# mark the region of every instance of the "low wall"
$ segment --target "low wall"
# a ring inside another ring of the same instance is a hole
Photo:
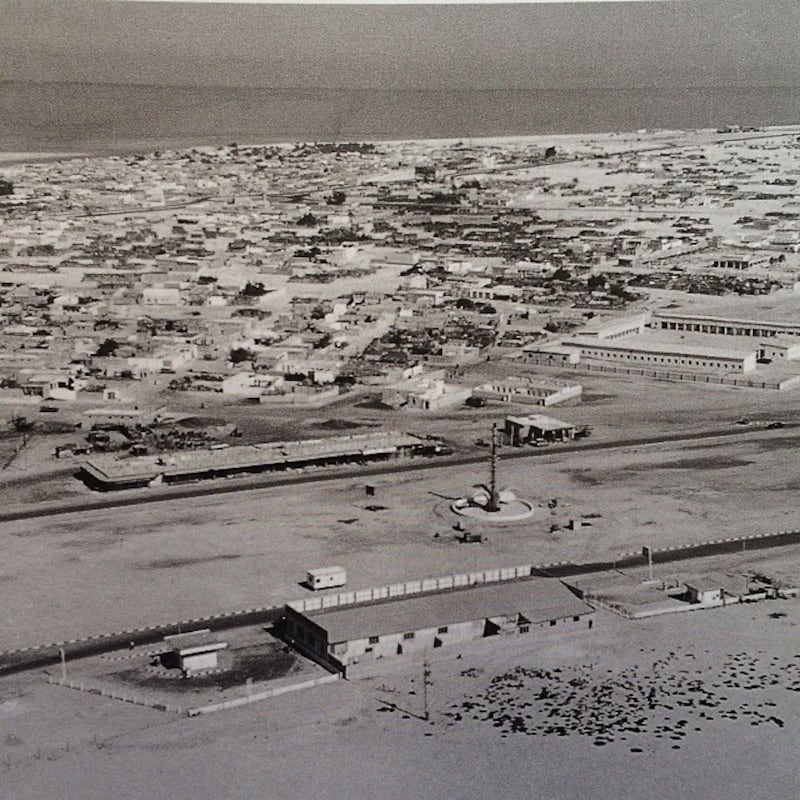
[[[191,717],[198,716],[243,706],[281,695],[333,682],[339,680],[340,676],[336,673],[326,675],[322,677],[301,682],[273,688],[214,704],[188,709],[187,714]]]
[[[531,564],[511,567],[451,575],[434,578],[396,583],[379,587],[295,600],[288,603],[294,610],[304,613],[358,603],[364,603],[397,598],[420,593],[433,592],[457,588],[531,577],[533,568]]]
[[[798,386],[800,382],[800,376],[792,376],[782,380],[761,380],[756,377],[721,375],[688,371],[682,372],[594,363],[582,361],[575,363],[561,362],[557,364],[528,355],[524,362],[542,366],[555,366],[561,369],[571,369],[577,372],[594,372],[644,377],[659,380],[715,384],[774,390],[784,390]]]
[[[86,693],[118,700],[124,702],[147,707],[162,711],[175,713],[179,714],[183,713],[181,707],[149,700],[132,694],[115,692],[101,687],[91,686],[82,682],[76,682],[61,678],[56,678],[53,676],[48,676],[47,681],[50,684],[62,686]]]

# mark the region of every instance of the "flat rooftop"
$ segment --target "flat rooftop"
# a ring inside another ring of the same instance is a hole
[[[576,347],[586,347],[623,352],[642,352],[663,355],[674,355],[687,357],[724,359],[740,361],[748,355],[756,352],[756,340],[751,338],[737,341],[738,347],[723,348],[705,345],[709,337],[698,338],[701,334],[694,336],[688,341],[677,338],[673,339],[647,334],[642,334],[609,341],[577,336],[564,341],[564,344]]]
[[[530,415],[517,415],[505,417],[507,420],[517,425],[530,426],[534,426],[542,430],[556,431],[576,427],[571,423],[565,422],[549,416],[540,414],[534,414]]]
[[[780,320],[760,318],[760,319],[704,314],[699,314],[692,311],[682,312],[674,310],[668,311],[657,311],[652,314],[654,319],[681,321],[685,320],[694,322],[726,325],[742,325],[756,327],[777,327],[791,331],[795,330],[800,334],[800,320]]]
[[[797,324],[800,319],[800,294],[788,289],[760,296],[745,297],[731,295],[727,296],[691,295],[687,297],[684,293],[664,291],[654,292],[654,296],[664,303],[652,313],[656,315],[692,316],[707,319],[750,321],[769,323]]]
[[[529,580],[486,585],[439,594],[407,598],[374,605],[349,608],[305,615],[327,631],[329,644],[379,635],[395,634],[433,628],[445,625],[520,614],[533,623],[593,613],[593,609],[578,598],[559,580],[551,578],[536,578]]]
[[[425,441],[409,434],[394,432],[374,432],[321,439],[284,442],[275,442],[217,448],[208,448],[164,454],[132,457],[100,456],[88,460],[84,466],[99,477],[107,479],[146,479],[157,474],[180,474],[213,470],[244,469],[327,458],[390,453],[400,448],[424,445]]]

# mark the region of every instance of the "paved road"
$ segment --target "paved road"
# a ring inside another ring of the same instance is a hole
[[[71,513],[104,510],[221,494],[227,494],[309,483],[346,479],[360,479],[430,469],[440,469],[486,463],[488,456],[488,450],[478,455],[424,458],[402,463],[396,462],[333,472],[327,471],[279,476],[274,473],[265,474],[265,478],[243,482],[232,479],[223,483],[203,481],[189,485],[176,486],[166,490],[142,489],[140,494],[117,497],[112,493],[99,495],[94,499],[15,511],[0,514],[0,522],[16,521]],[[736,437],[742,438],[778,436],[787,429],[800,428],[800,423],[786,423],[782,430],[769,430],[764,427],[733,426],[723,429],[715,429],[687,434],[670,434],[659,436],[619,440],[615,442],[592,442],[584,440],[578,443],[553,445],[539,448],[504,448],[502,457],[504,461],[542,457],[549,455],[582,452],[595,452],[632,447],[685,443],[708,439]]]

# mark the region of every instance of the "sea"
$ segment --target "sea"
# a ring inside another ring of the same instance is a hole
[[[800,124],[800,86],[678,88],[674,89],[508,89],[408,90],[288,89],[140,85],[97,83],[44,83],[0,81],[0,152],[104,153],[177,149],[207,145],[326,141],[368,141],[424,139],[463,139],[506,136],[571,134],[666,129],[718,128],[726,125],[769,126]]]

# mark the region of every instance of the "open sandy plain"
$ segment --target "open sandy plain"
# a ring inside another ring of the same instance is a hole
[[[556,447],[534,458],[501,461],[499,482],[539,506],[531,519],[521,524],[484,530],[483,544],[457,543],[449,503],[488,478],[488,465],[451,466],[370,478],[376,486],[376,497],[365,497],[365,479],[350,478],[89,512],[85,511],[0,524],[4,555],[0,578],[0,601],[7,621],[0,636],[2,650],[283,602],[304,594],[299,584],[308,568],[337,563],[347,568],[350,589],[482,568],[608,558],[649,545],[656,547],[799,527],[796,503],[800,466],[796,455],[800,437],[794,429],[740,428],[735,437],[561,454]],[[574,531],[563,528],[572,519],[591,523]]]
[[[505,649],[450,655],[432,662],[428,721],[423,721],[422,666],[399,666],[379,678],[334,683],[209,717],[189,719],[47,685],[39,675],[6,681],[0,688],[0,783],[4,796],[21,800],[76,798],[135,800],[159,797],[284,800],[314,796],[395,799],[471,798],[634,800],[665,800],[681,795],[750,800],[755,797],[791,800],[800,794],[796,757],[800,723],[800,650],[797,636],[800,608],[796,600],[673,615],[634,623],[601,611],[593,629],[571,634],[546,648]]]

